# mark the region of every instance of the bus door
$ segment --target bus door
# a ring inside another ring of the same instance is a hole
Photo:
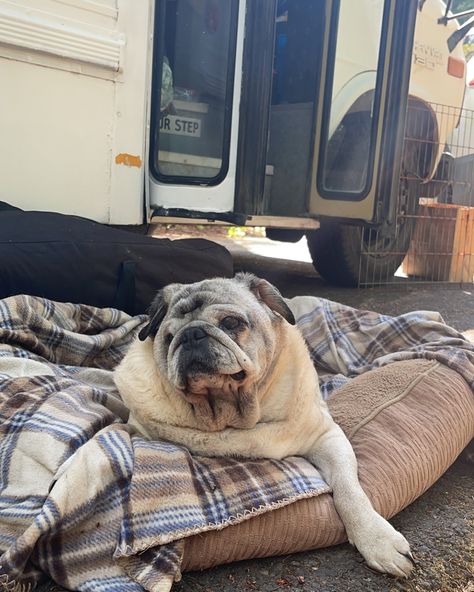
[[[265,216],[265,226],[278,225],[281,217],[331,217],[377,223],[388,218],[393,210],[399,174],[414,27],[418,3],[401,0],[263,0],[257,2],[230,0],[158,0],[156,10],[150,170],[150,201],[157,214],[210,217],[242,223],[250,217]]]
[[[157,211],[173,210],[178,213],[209,212],[220,213],[231,212],[234,208],[235,179],[244,28],[245,2],[234,0],[157,0],[156,6],[150,149],[150,206]]]
[[[241,113],[240,173],[236,203],[237,208],[267,216],[327,217],[376,223],[388,219],[395,209],[400,166],[417,3],[400,0],[279,0],[267,3],[267,18],[274,22],[274,36],[267,35],[265,44],[257,31],[245,41],[255,45],[244,57],[254,61],[243,88],[245,106],[258,99],[254,114],[247,114],[248,126],[244,126],[245,114]],[[259,3],[251,9],[261,13],[265,2]],[[268,118],[256,115],[268,112]],[[268,65],[271,51],[271,71]],[[255,14],[248,17],[256,21]]]

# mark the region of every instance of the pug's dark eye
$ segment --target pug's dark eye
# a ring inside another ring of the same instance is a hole
[[[171,343],[173,339],[173,335],[170,333],[168,333],[164,338],[164,340],[165,344],[169,346]]]
[[[242,327],[243,323],[242,320],[236,317],[231,316],[227,316],[221,320],[221,327],[228,330],[235,330],[241,327]]]

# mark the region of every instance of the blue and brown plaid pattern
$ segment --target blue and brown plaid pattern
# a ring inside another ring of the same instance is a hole
[[[307,343],[320,380],[320,385],[323,396],[326,400],[331,393],[351,379],[372,369],[397,361],[420,358],[435,360],[451,368],[461,374],[469,385],[474,389],[474,345],[465,339],[461,333],[446,325],[439,313],[430,311],[417,311],[393,317],[372,312],[359,310],[321,298],[309,297],[295,297],[289,303],[297,319],[297,324]]]
[[[70,590],[114,592],[169,591],[179,572],[183,549],[183,537],[232,524],[305,497],[315,496],[329,490],[314,467],[299,457],[280,462],[268,460],[211,459],[191,456],[186,449],[163,441],[147,441],[132,431],[126,423],[128,413],[112,383],[111,370],[122,357],[145,317],[131,317],[119,311],[72,304],[56,303],[35,297],[19,296],[0,301],[0,588],[17,590],[33,588],[45,573]],[[297,298],[290,302],[320,375],[322,390],[325,396],[354,376],[392,361],[416,357],[435,359],[456,369],[474,387],[474,348],[434,313],[415,313],[394,318],[356,310],[321,299]]]

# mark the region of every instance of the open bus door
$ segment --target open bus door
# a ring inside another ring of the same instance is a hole
[[[336,221],[382,228],[385,238],[396,234],[398,184],[402,165],[402,146],[417,3],[405,0],[291,0],[158,0],[156,8],[149,189],[150,204],[155,216],[191,217],[278,228],[308,229]]]

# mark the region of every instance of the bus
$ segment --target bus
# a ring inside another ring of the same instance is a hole
[[[76,215],[113,225],[200,221],[266,227],[269,238],[294,241],[305,234],[317,270],[331,282],[355,286],[364,268],[373,273],[394,273],[408,247],[412,214],[416,212],[420,195],[428,195],[435,180],[439,185],[450,156],[446,141],[457,125],[465,88],[465,62],[461,44],[463,31],[443,0],[130,0],[0,0],[0,199],[23,209],[52,211]],[[451,115],[442,115],[432,105],[452,105]],[[375,256],[363,245],[376,242]]]

